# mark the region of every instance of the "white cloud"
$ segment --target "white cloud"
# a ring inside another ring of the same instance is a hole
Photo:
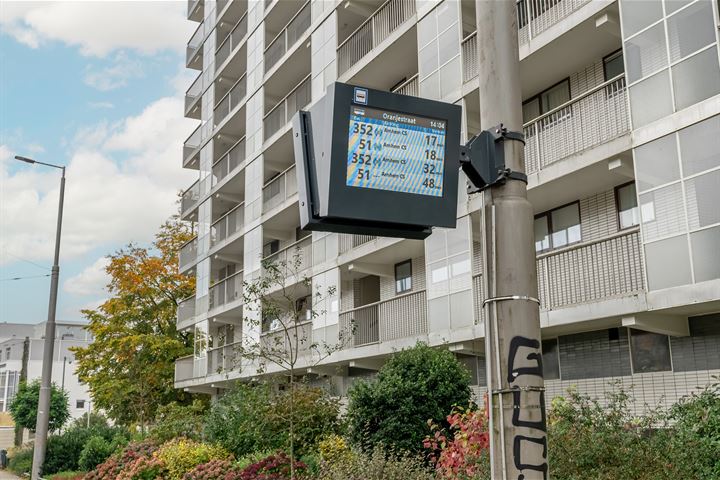
[[[59,41],[71,46],[78,46],[82,55],[103,57],[116,50],[129,49],[145,54],[151,54],[168,49],[181,52],[193,32],[193,24],[186,19],[187,3],[178,1],[136,2],[127,1],[117,2],[96,1],[92,2],[3,2],[0,11],[0,30],[23,44],[36,48],[49,41]]]
[[[103,124],[81,130],[73,141],[74,151],[68,165],[61,253],[63,260],[76,259],[99,247],[113,248],[131,241],[144,242],[151,240],[159,225],[177,210],[177,192],[191,184],[194,174],[181,168],[182,143],[192,129],[193,121],[183,118],[183,101],[178,98],[162,98],[148,106],[138,115],[111,126]],[[0,145],[0,221],[2,227],[0,250],[13,256],[46,262],[52,255],[59,191],[59,176],[57,171],[39,166],[21,165],[10,168],[11,149],[6,145]],[[3,254],[0,264],[12,260]]]
[[[66,280],[63,285],[64,291],[71,294],[84,296],[93,295],[98,296],[106,293],[106,287],[110,281],[110,277],[105,270],[109,263],[108,257],[101,257],[78,274]]]
[[[102,102],[89,102],[88,105],[90,108],[97,109],[112,109],[116,106],[112,103],[110,102],[106,102],[100,101]]]
[[[89,66],[83,80],[85,84],[101,91],[109,91],[127,85],[128,80],[135,78],[139,78],[143,76],[143,72],[141,64],[138,60],[131,60],[126,53],[121,51],[114,57],[113,64],[98,71]]]

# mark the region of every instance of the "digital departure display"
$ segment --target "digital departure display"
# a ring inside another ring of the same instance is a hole
[[[352,106],[350,111],[346,181],[347,186],[385,190],[440,197],[443,192],[446,121],[366,107]]]

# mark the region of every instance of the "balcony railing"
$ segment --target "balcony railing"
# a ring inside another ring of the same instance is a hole
[[[539,291],[542,308],[548,310],[564,306],[611,298],[645,290],[642,261],[642,250],[638,229],[623,231],[600,240],[585,242],[538,256],[537,264]]]
[[[209,349],[207,353],[208,359],[208,375],[230,371],[239,369],[242,355],[242,341],[238,341],[229,344]]]
[[[245,157],[245,147],[246,145],[245,138],[244,136],[229,148],[227,152],[220,157],[212,166],[213,186],[219,183],[239,166]]]
[[[349,251],[352,249],[376,239],[379,237],[368,235],[342,234],[340,236],[339,251],[341,254]]]
[[[200,98],[203,92],[203,76],[201,72],[186,92],[185,99],[185,113],[187,114],[189,111]]]
[[[195,308],[196,304],[194,295],[181,301],[177,308],[177,321],[178,329],[184,323],[189,321],[193,319],[197,313]]]
[[[418,292],[413,292],[363,306],[354,309],[340,314],[340,324],[341,332],[352,332],[352,339],[346,344],[345,348],[402,338],[427,333],[428,329],[426,292],[423,290]]]
[[[234,274],[227,277],[226,278],[210,287],[209,296],[208,311],[212,311],[212,310],[237,300],[241,300],[243,293],[243,271],[239,271]]]
[[[175,360],[175,372],[174,379],[175,383],[188,380],[195,378],[194,371],[194,359],[193,355],[188,355],[190,356],[181,357]]]
[[[195,262],[197,257],[198,241],[197,237],[195,237],[180,247],[179,256],[179,267],[181,271],[186,267]]]
[[[243,74],[235,83],[231,88],[216,104],[214,110],[213,122],[215,127],[221,123],[236,106],[240,104],[245,97],[247,92],[246,85],[247,85],[246,74]]]
[[[186,49],[186,66],[190,66],[198,52],[201,51],[204,38],[204,23],[200,23],[200,24],[191,38],[188,43]]]
[[[264,140],[268,139],[282,128],[286,124],[290,121],[293,115],[298,111],[310,103],[311,97],[311,88],[310,75],[308,75],[285,97],[263,117],[264,135]]]
[[[416,97],[419,96],[419,91],[418,74],[416,74],[397,87],[391,90],[395,93]]]
[[[234,50],[240,45],[248,30],[247,17],[247,13],[246,11],[227,36],[223,40],[220,45],[216,50],[215,59],[215,70],[219,69]]]
[[[312,266],[312,237],[309,235],[278,251],[263,258],[263,263],[272,263],[284,270],[283,274],[287,278],[303,273]]]
[[[600,85],[529,122],[524,125],[526,170],[528,174],[537,172],[559,160],[621,136],[629,132],[630,128],[626,94],[625,78],[623,74]]]
[[[198,180],[189,188],[182,194],[181,205],[181,211],[183,215],[192,208],[200,198],[200,181]]]
[[[415,14],[415,0],[387,0],[347,38],[340,45],[337,49],[338,53],[338,75],[342,75],[389,36],[393,32]]]
[[[201,145],[201,127],[200,125],[191,133],[189,137],[185,140],[183,148],[183,164],[186,164],[190,158],[192,158],[199,149]]]
[[[467,82],[469,81],[478,75],[478,59],[477,36],[477,32],[473,32],[463,39],[461,43],[461,51],[463,66],[463,82]]]
[[[262,212],[266,213],[280,205],[287,199],[297,193],[297,180],[295,166],[293,165],[272,179],[263,186],[263,201]]]
[[[244,203],[241,203],[224,215],[214,223],[211,225],[211,238],[210,243],[212,247],[221,243],[241,229],[244,223]]]
[[[306,354],[311,351],[312,341],[312,322],[304,321],[298,323],[293,327],[290,319],[286,320],[287,332],[283,329],[266,331],[261,334],[261,344],[268,356],[279,356],[283,355],[287,357],[292,354],[293,356]],[[297,334],[297,344],[294,337]],[[293,342],[291,346],[290,342]]]
[[[268,45],[264,52],[264,69],[267,73],[299,39],[309,29],[311,22],[311,14],[310,1],[308,0],[304,5],[290,20],[282,30]]]
[[[484,321],[483,302],[486,298],[485,291],[485,283],[482,275],[474,275],[472,278],[473,292],[474,316],[475,324],[482,324]]]
[[[517,0],[518,32],[518,43],[521,45],[527,43],[531,39],[568,16],[592,0]]]

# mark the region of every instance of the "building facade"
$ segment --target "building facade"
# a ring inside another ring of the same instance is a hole
[[[195,353],[176,362],[175,387],[220,395],[232,380],[255,375],[251,368],[237,363],[235,349],[244,334],[260,341],[273,335],[271,321],[250,329],[251,312],[243,304],[243,284],[261,277],[261,259],[286,259],[298,253],[315,289],[333,287],[334,293],[312,308],[322,314],[298,325],[311,339],[336,343],[342,332],[353,331],[343,347],[307,373],[327,378],[341,396],[355,379],[372,376],[393,351],[421,341],[453,351],[469,368],[479,393],[485,386],[481,197],[464,193],[466,180],[461,173],[457,229],[437,229],[424,241],[302,231],[300,227],[290,121],[294,113],[318,100],[334,80],[462,105],[464,140],[480,132],[475,2],[450,0],[247,0],[229,1],[189,0],[188,18],[199,26],[187,45],[187,65],[199,75],[186,93],[185,114],[200,123],[184,144],[183,167],[198,171],[198,179],[183,195],[180,217],[192,223],[197,235],[179,251],[180,270],[197,277],[197,294],[179,305],[178,328],[196,333]],[[639,405],[673,401],[720,374],[720,119],[719,14],[717,0],[519,0],[517,6],[528,196],[534,206],[543,357],[548,401],[572,385],[598,398],[617,381],[632,389]],[[311,294],[310,288],[297,294],[299,302]]]

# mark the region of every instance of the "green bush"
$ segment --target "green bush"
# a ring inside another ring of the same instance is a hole
[[[85,446],[92,437],[100,437],[113,446],[110,454],[119,446],[127,442],[129,434],[126,430],[120,427],[113,427],[106,425],[98,424],[89,428],[77,425],[68,429],[61,434],[49,436],[44,469],[44,474],[52,474],[63,471],[76,471],[81,469],[80,463],[80,457]]]
[[[468,405],[470,398],[470,377],[468,372],[449,351],[431,348],[420,343],[414,347],[397,353],[382,367],[374,381],[357,383],[349,391],[348,419],[350,428],[350,437],[353,443],[368,451],[377,445],[385,445],[393,448],[415,452],[422,451],[424,437],[430,433],[428,419],[442,424],[455,405]]]
[[[156,424],[151,429],[150,436],[160,443],[163,443],[172,439],[182,437],[200,441],[203,440],[203,429],[204,417],[207,410],[207,403],[200,400],[196,400],[190,405],[180,405],[175,402],[157,408]]]
[[[86,474],[84,472],[59,472],[48,477],[48,480],[82,480]]]
[[[23,446],[23,447],[12,449],[8,454],[9,458],[8,465],[8,469],[18,475],[22,475],[31,471],[33,455],[33,450],[32,446]]]
[[[233,456],[222,446],[196,442],[188,439],[177,439],[162,445],[158,451],[154,453],[154,457],[161,461],[167,469],[167,480],[180,480],[184,474],[188,472],[198,465],[214,460],[230,459]]]
[[[79,468],[85,471],[89,471],[93,469],[98,465],[104,462],[115,450],[115,445],[101,436],[96,435],[89,438],[82,449],[78,461]]]
[[[375,447],[370,453],[355,452],[340,462],[332,463],[321,462],[319,480],[433,480],[434,476],[425,465],[422,458],[406,453],[395,453],[386,451],[379,447]]]

